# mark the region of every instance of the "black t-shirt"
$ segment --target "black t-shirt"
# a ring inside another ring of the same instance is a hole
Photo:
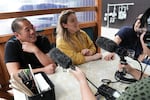
[[[5,63],[12,62],[19,62],[20,65],[22,69],[28,68],[28,64],[31,64],[32,68],[37,68],[42,66],[42,65],[39,61],[34,54],[25,52],[22,49],[22,44],[19,42],[20,41],[15,38],[17,37],[13,37],[6,43],[5,48],[5,55],[4,60],[5,58]],[[47,37],[43,36],[37,36],[37,42],[36,40],[35,44],[42,52],[46,54],[47,53],[48,53],[51,48],[51,45]]]
[[[115,35],[118,35],[122,40],[122,42],[118,45],[121,47],[128,49],[133,49],[135,52],[135,58],[139,58],[138,57],[142,52],[143,51],[142,46],[140,40],[140,39],[137,34],[139,34],[135,32],[131,26],[125,26],[121,28]]]

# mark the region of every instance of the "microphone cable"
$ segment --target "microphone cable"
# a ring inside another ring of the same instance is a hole
[[[150,62],[150,60],[147,54],[144,59],[148,61],[144,64],[146,64],[144,68],[144,70],[142,66],[142,65],[139,60],[135,59],[140,65],[140,70],[139,71],[141,72],[139,80],[141,80],[144,73],[146,69]]]
[[[124,76],[126,72],[127,71],[123,72],[118,72],[118,70],[115,74],[115,79],[119,82],[126,83],[124,84],[129,84],[133,83],[137,81],[135,78],[128,78],[124,77]],[[138,63],[140,66],[140,70],[138,71],[142,72],[140,74],[139,80],[141,80],[144,73],[144,72],[141,62],[137,59],[133,57],[129,57],[131,58],[138,62]],[[149,57],[147,56],[144,58],[146,59]],[[138,69],[137,68],[137,70],[138,70]]]
[[[108,86],[110,83],[116,83],[120,81],[114,81],[114,82],[108,79],[104,79],[100,80],[105,84],[103,84],[98,87],[91,81],[86,77],[86,80],[93,86],[97,89],[97,93],[96,91],[95,96],[101,95],[105,97],[103,98],[106,98],[108,100],[114,100],[114,96],[113,98],[114,94],[111,94],[111,92],[115,93],[115,92],[119,94],[117,95],[121,95],[121,93],[119,91]],[[106,92],[107,92],[107,93],[106,94]]]
[[[110,79],[102,79],[101,81],[106,84],[109,85],[110,83],[114,83],[121,82],[119,80],[115,81],[111,81]]]
[[[83,72],[85,75],[86,80],[93,86],[98,90],[98,87],[91,81],[87,78],[85,73]],[[70,65],[71,70],[76,70],[75,67],[77,66],[74,65]]]
[[[91,81],[86,77],[86,80],[93,86],[98,90],[98,87]]]
[[[86,77],[86,73],[85,76],[85,77],[88,82],[94,87],[96,88],[97,92],[96,91],[95,96],[102,95],[103,96],[108,100],[115,100],[114,97],[115,99],[115,94],[116,92],[117,96],[119,95],[120,97],[121,93],[115,89],[112,88],[108,86],[110,83],[115,83],[118,81],[112,82],[112,81],[108,79],[104,79],[100,80],[104,83],[108,83],[107,84],[103,84],[98,87],[91,81]],[[69,67],[73,70],[76,70],[74,65],[72,65]]]
[[[122,71],[117,70],[119,71],[116,71],[114,76],[117,81],[127,84],[130,84],[137,81],[135,78],[130,78],[126,77],[126,74],[127,72],[125,68],[124,67]],[[125,65],[129,64],[127,62],[127,61],[124,56],[120,56],[120,64]]]

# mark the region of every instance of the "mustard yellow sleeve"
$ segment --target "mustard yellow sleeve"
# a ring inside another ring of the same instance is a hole
[[[86,32],[85,32],[81,30],[82,34],[84,35],[85,41],[88,41],[83,43],[87,43],[85,44],[88,49],[89,49],[94,53],[96,53],[96,49],[95,45]]]
[[[85,57],[79,52],[77,52],[68,45],[68,43],[67,43],[61,38],[57,38],[56,41],[56,47],[59,49],[68,56],[72,59],[73,64],[77,65],[80,64],[85,63]]]

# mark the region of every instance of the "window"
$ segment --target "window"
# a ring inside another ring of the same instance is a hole
[[[41,10],[47,9],[60,8],[77,7],[94,6],[94,0],[86,0],[86,3],[85,0],[11,0],[2,0],[4,1],[0,1],[0,11],[1,13],[10,12],[26,11]],[[56,25],[58,18],[59,15],[57,14],[47,14],[49,15],[32,16],[26,16],[26,18],[28,18],[36,28],[36,30],[42,30],[47,27],[53,26],[57,26]],[[0,20],[0,25],[1,29],[2,29],[0,34],[5,34],[12,33],[11,28],[11,24],[14,19],[15,18],[10,18],[12,19],[6,19]],[[78,18],[79,22],[91,21],[95,20],[94,12],[90,11],[86,12],[78,12],[76,13]]]

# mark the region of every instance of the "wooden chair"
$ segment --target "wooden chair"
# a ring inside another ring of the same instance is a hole
[[[0,98],[4,98],[8,100],[13,100],[13,95],[12,94],[8,92],[10,90],[9,85],[9,78],[10,78],[5,64],[4,61],[4,45],[6,44],[2,43],[0,45]]]

